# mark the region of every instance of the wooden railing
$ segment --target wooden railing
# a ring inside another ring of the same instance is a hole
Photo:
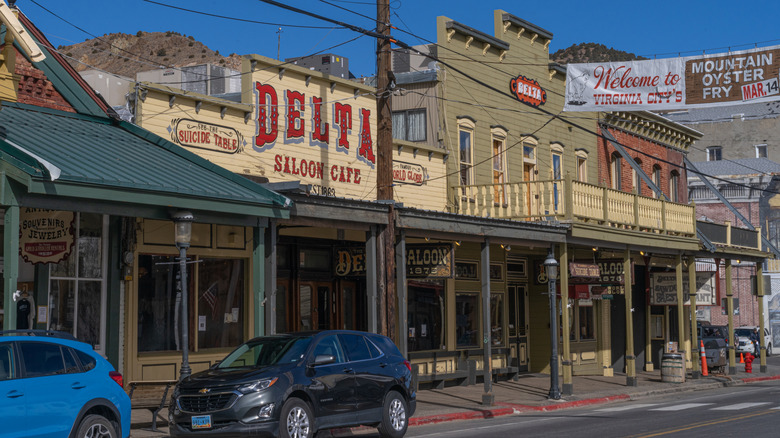
[[[512,183],[457,186],[453,187],[458,213],[468,215],[518,220],[587,222],[641,231],[692,236],[696,233],[694,207],[642,196],[576,181],[567,175],[566,179],[556,180],[527,181]]]

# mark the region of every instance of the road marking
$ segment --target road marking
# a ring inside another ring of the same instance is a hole
[[[653,403],[651,404],[638,404],[622,406],[606,408],[596,410],[595,412],[620,412],[629,410],[633,409],[637,409],[649,407],[658,405],[658,403]]]
[[[676,411],[694,408],[705,406],[709,406],[715,403],[689,403],[685,404],[675,405],[663,407],[661,408],[651,409],[649,410],[656,411]]]
[[[770,404],[770,402],[754,402],[752,403],[741,403],[732,405],[716,407],[710,410],[740,410],[749,408],[759,406]]]

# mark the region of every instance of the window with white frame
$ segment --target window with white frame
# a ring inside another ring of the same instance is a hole
[[[680,202],[679,195],[679,184],[680,176],[677,171],[672,171],[670,175],[670,200],[673,202]]]
[[[48,301],[48,329],[68,332],[81,341],[91,345],[98,352],[105,355],[106,283],[108,217],[100,214],[84,213],[76,213],[74,233],[77,237],[69,257],[59,263],[50,265],[49,270],[50,275]]]
[[[632,178],[633,190],[635,190],[637,194],[641,195],[641,176],[639,172],[632,168]],[[642,161],[636,157],[634,160],[638,167],[641,169],[642,165]]]
[[[392,114],[393,138],[409,141],[424,141],[427,139],[426,118],[426,108],[416,109],[400,111],[394,111]]]
[[[652,176],[652,180],[656,187],[660,190],[661,184],[660,177],[661,173],[661,169],[659,165],[654,165],[653,168]],[[658,194],[654,190],[652,194],[652,197],[657,198]]]
[[[577,173],[577,180],[581,182],[587,182],[587,152],[583,150],[576,151]]]
[[[459,119],[458,123],[459,139],[459,152],[460,174],[460,182],[461,186],[474,185],[473,156],[473,144],[474,130],[475,126],[474,122],[468,119]],[[464,195],[466,191],[465,186],[463,189]]]
[[[722,160],[722,147],[720,146],[711,146],[706,148],[707,154],[707,161],[718,161]]]
[[[756,158],[767,158],[767,144],[756,144],[755,147],[756,154]]]
[[[551,176],[554,181],[562,180],[563,176],[563,146],[558,143],[553,143],[551,146]],[[553,192],[554,210],[558,210],[561,194],[561,182],[553,182]]]
[[[493,142],[492,150],[493,174],[494,202],[502,204],[506,204],[505,182],[506,171],[505,148],[506,137],[498,136],[494,134],[492,144]]]

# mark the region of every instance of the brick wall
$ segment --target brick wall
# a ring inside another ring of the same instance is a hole
[[[683,162],[683,154],[678,151],[629,133],[612,128],[608,128],[610,132],[620,144],[626,146],[626,151],[632,158],[641,162],[641,167],[648,176],[652,178],[653,169],[657,165],[660,169],[660,189],[671,198],[669,191],[669,184],[671,171],[679,173],[677,198],[679,203],[688,203],[687,184],[687,176],[685,170],[681,167]],[[610,170],[611,157],[617,151],[612,144],[603,138],[598,138],[598,160],[599,164],[598,183],[608,187],[612,186]],[[621,186],[623,191],[628,192],[634,191],[633,182],[633,170],[629,164],[622,160],[621,165]],[[652,197],[652,191],[642,182],[640,196]],[[679,167],[668,163],[680,164]]]
[[[732,287],[733,297],[739,299],[739,303],[738,314],[733,316],[734,327],[745,326],[758,326],[760,316],[758,312],[758,304],[755,296],[752,295],[752,281],[751,276],[755,274],[755,270],[754,266],[732,266]],[[710,310],[711,314],[711,325],[728,325],[728,316],[726,313],[726,307],[720,307],[721,298],[726,298],[726,290],[725,267],[721,265],[720,274],[720,295],[716,306],[712,306]],[[735,303],[735,311],[737,307]]]
[[[732,225],[741,228],[746,228],[742,221],[738,219],[734,213],[723,204],[719,203],[696,204],[696,217],[700,219],[703,215],[717,223],[722,224],[726,221],[731,221]],[[762,226],[759,211],[759,203],[757,199],[755,202],[735,202],[731,201],[731,203],[737,210],[742,215],[751,222],[752,225],[756,227]]]
[[[21,76],[17,91],[18,93],[18,102],[47,108],[71,112],[76,112],[73,108],[63,96],[56,90],[51,82],[47,78],[43,71],[36,68],[17,50],[15,73]]]

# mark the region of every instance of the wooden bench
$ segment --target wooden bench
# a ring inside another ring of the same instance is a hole
[[[174,380],[156,380],[154,381],[137,381],[129,382],[128,387],[128,392],[131,402],[131,409],[145,409],[150,410],[153,414],[151,430],[157,432],[157,419],[160,411],[168,405],[169,401],[168,392],[178,381]]]

